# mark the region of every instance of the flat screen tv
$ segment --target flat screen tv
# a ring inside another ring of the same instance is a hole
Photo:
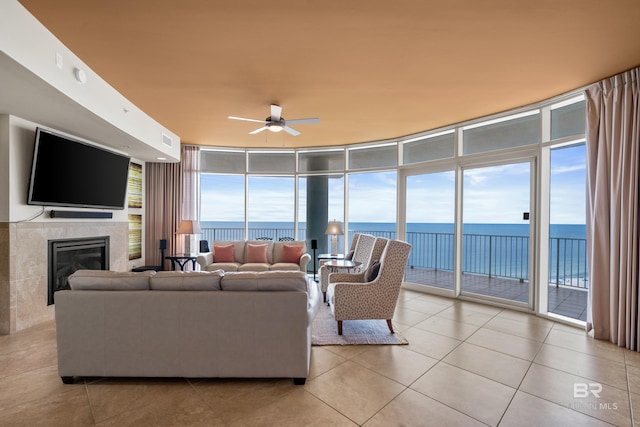
[[[110,151],[39,128],[37,128],[28,194],[27,203],[32,205],[119,209],[124,209],[127,190],[127,183],[130,157]]]

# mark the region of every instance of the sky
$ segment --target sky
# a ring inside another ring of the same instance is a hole
[[[468,223],[489,223],[522,224],[522,212],[529,212],[530,180],[529,162],[514,164],[468,169],[463,170],[463,222]],[[585,164],[586,158],[584,145],[552,149],[551,162],[550,218],[552,224],[585,224]],[[396,197],[397,175],[395,171],[350,174],[348,178],[349,186],[349,222],[396,222]],[[407,222],[453,223],[455,176],[453,171],[410,176],[407,179]],[[248,182],[248,221],[261,221],[293,222],[295,199],[294,177],[264,177],[250,176]],[[235,176],[203,174],[201,178],[201,221],[243,221],[244,203],[244,176]],[[329,179],[329,217],[344,222],[343,199],[344,177]],[[299,197],[299,220],[304,221],[306,217],[306,178],[300,180]]]

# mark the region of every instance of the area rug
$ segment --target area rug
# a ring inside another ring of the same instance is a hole
[[[353,320],[343,321],[343,335],[338,335],[337,330],[337,323],[333,317],[329,308],[326,304],[322,303],[319,309],[316,317],[312,325],[312,345],[316,346],[331,345],[349,345],[366,344],[389,345],[407,345],[408,341],[401,333],[397,331],[393,334],[390,333],[385,320]]]

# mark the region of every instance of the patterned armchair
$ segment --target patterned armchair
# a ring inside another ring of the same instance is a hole
[[[382,251],[381,249],[376,258],[372,258],[376,239],[376,237],[368,234],[355,234],[352,243],[352,250],[354,251],[352,259],[353,261],[362,263],[362,265],[358,271],[366,269],[374,259],[378,259]],[[323,294],[323,301],[326,302],[326,292],[330,281],[329,278],[330,272],[326,266],[321,266],[319,270],[319,275],[321,287]]]
[[[403,280],[410,251],[412,246],[408,243],[398,240],[392,240],[387,243],[380,259],[380,267],[377,277],[366,283],[367,271],[357,274],[348,274],[334,273],[330,275],[331,282],[328,287],[327,293],[332,312],[338,324],[338,334],[342,336],[342,320],[377,319],[385,319],[391,333],[394,333],[391,320],[393,317],[401,284]]]

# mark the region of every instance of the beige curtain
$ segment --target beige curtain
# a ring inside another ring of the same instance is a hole
[[[181,145],[181,163],[146,163],[146,217],[145,258],[147,265],[161,265],[161,254],[159,248],[161,239],[167,239],[167,247],[165,255],[184,253],[184,237],[175,233],[182,219],[198,219],[199,203],[199,186],[200,158],[199,147]],[[165,263],[164,269],[169,269],[169,265]]]
[[[587,242],[589,269],[590,293],[589,298],[590,308],[587,320],[587,327],[594,330],[594,338],[609,340],[622,347],[639,351],[640,332],[638,311],[640,236],[639,207],[640,129],[639,81],[640,67],[591,85],[586,91],[587,133]]]
[[[161,265],[161,254],[159,248],[161,239],[167,239],[167,247],[165,255],[168,255],[181,252],[183,244],[181,239],[176,239],[175,231],[180,220],[182,205],[182,167],[180,163],[146,163],[145,187],[146,191],[146,215],[145,260],[148,265]],[[164,269],[169,269],[169,265],[165,263]]]
[[[183,172],[183,188],[182,215],[181,219],[188,219],[199,220],[199,195],[200,159],[200,148],[195,146],[187,146],[183,145],[181,148],[181,161]]]

